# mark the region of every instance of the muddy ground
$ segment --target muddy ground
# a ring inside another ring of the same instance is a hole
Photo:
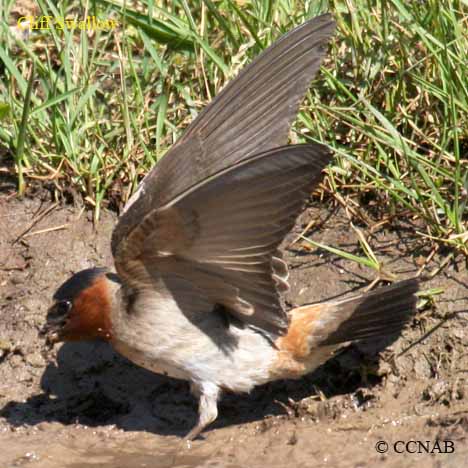
[[[401,337],[380,355],[374,355],[379,343],[350,346],[312,375],[297,381],[281,381],[258,388],[249,395],[227,395],[220,404],[220,417],[189,450],[180,439],[196,421],[196,403],[189,393],[187,383],[151,374],[120,357],[104,343],[64,344],[48,353],[38,333],[54,290],[70,273],[97,264],[110,264],[109,239],[116,216],[106,211],[96,229],[93,225],[90,212],[77,206],[51,203],[49,193],[40,191],[21,201],[14,199],[7,186],[0,194],[0,468],[24,467],[99,467],[126,468],[149,467],[345,467],[394,466],[455,467],[468,466],[468,313],[468,276],[462,259],[447,266],[441,274],[423,284],[423,289],[442,286],[444,293],[435,297],[434,307],[424,307]],[[285,249],[292,268],[291,302],[298,304],[330,298],[366,286],[373,278],[372,271],[319,250],[309,250],[289,239]],[[378,231],[371,242],[377,254],[400,279],[411,277],[429,252],[419,247],[410,225]],[[309,208],[301,219],[297,229],[314,219],[322,219],[321,226],[311,231],[314,239],[357,253],[357,241],[343,213],[326,208]],[[394,448],[396,441],[428,441],[435,453],[408,453],[401,442]],[[417,341],[444,318],[450,317],[421,343]],[[388,453],[379,453],[375,447],[382,440],[389,445]],[[444,258],[435,256],[425,272],[437,267]],[[406,353],[392,361],[390,356],[412,346]],[[442,442],[433,449],[436,441],[452,441],[445,448]]]

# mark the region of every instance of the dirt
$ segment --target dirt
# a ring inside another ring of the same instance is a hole
[[[93,265],[110,265],[109,238],[117,216],[105,210],[97,227],[93,225],[91,212],[79,206],[51,203],[48,192],[40,191],[19,201],[5,187],[0,196],[0,468],[24,467],[111,467],[115,468],[160,467],[347,467],[392,466],[456,467],[467,466],[468,454],[468,313],[468,275],[461,259],[448,264],[441,273],[423,284],[423,289],[443,287],[443,293],[434,297],[433,303],[425,306],[399,339],[384,351],[376,354],[382,343],[351,345],[314,373],[298,381],[282,381],[262,386],[248,395],[226,395],[220,403],[220,417],[189,449],[180,439],[196,421],[196,404],[186,383],[149,373],[120,357],[105,343],[63,344],[48,352],[39,333],[54,289],[71,273]],[[294,233],[284,247],[292,269],[292,290],[289,301],[298,304],[331,298],[366,286],[374,277],[372,270],[294,241]],[[415,241],[411,226],[400,225],[377,231],[371,244],[388,269],[402,279],[414,275],[429,252]],[[309,234],[316,240],[359,254],[357,238],[343,213],[326,207],[308,209],[299,222],[295,234],[311,220],[322,220]],[[434,269],[445,259],[436,255],[424,272]],[[419,343],[420,338],[436,326],[436,330]],[[424,448],[419,447],[412,441],[424,441]]]

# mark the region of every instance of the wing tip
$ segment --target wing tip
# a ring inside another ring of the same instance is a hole
[[[324,169],[332,160],[334,156],[333,150],[327,145],[321,143],[311,142],[306,143],[294,145],[289,145],[288,148],[297,148],[304,151],[307,155],[313,162],[315,166],[320,167],[320,170]]]
[[[323,38],[326,41],[333,35],[336,29],[336,22],[334,18],[330,12],[327,12],[309,19],[295,28],[290,31],[291,33],[300,29],[310,28],[309,34],[317,34],[318,30],[322,30]]]

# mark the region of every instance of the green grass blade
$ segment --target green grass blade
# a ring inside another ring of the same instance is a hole
[[[23,173],[24,155],[24,148],[27,128],[27,124],[30,113],[30,109],[32,89],[35,75],[35,70],[34,63],[31,63],[30,74],[27,86],[22,115],[18,136],[15,155],[15,161],[18,173],[18,195],[22,196],[25,190],[25,186]]]

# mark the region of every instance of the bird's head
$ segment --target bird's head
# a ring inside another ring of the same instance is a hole
[[[91,268],[76,273],[61,285],[52,297],[54,302],[48,311],[46,324],[41,333],[46,336],[48,343],[52,344],[61,341],[72,341],[102,339],[107,340],[112,338],[111,310],[114,305],[115,291],[121,286],[118,277],[104,268]]]

